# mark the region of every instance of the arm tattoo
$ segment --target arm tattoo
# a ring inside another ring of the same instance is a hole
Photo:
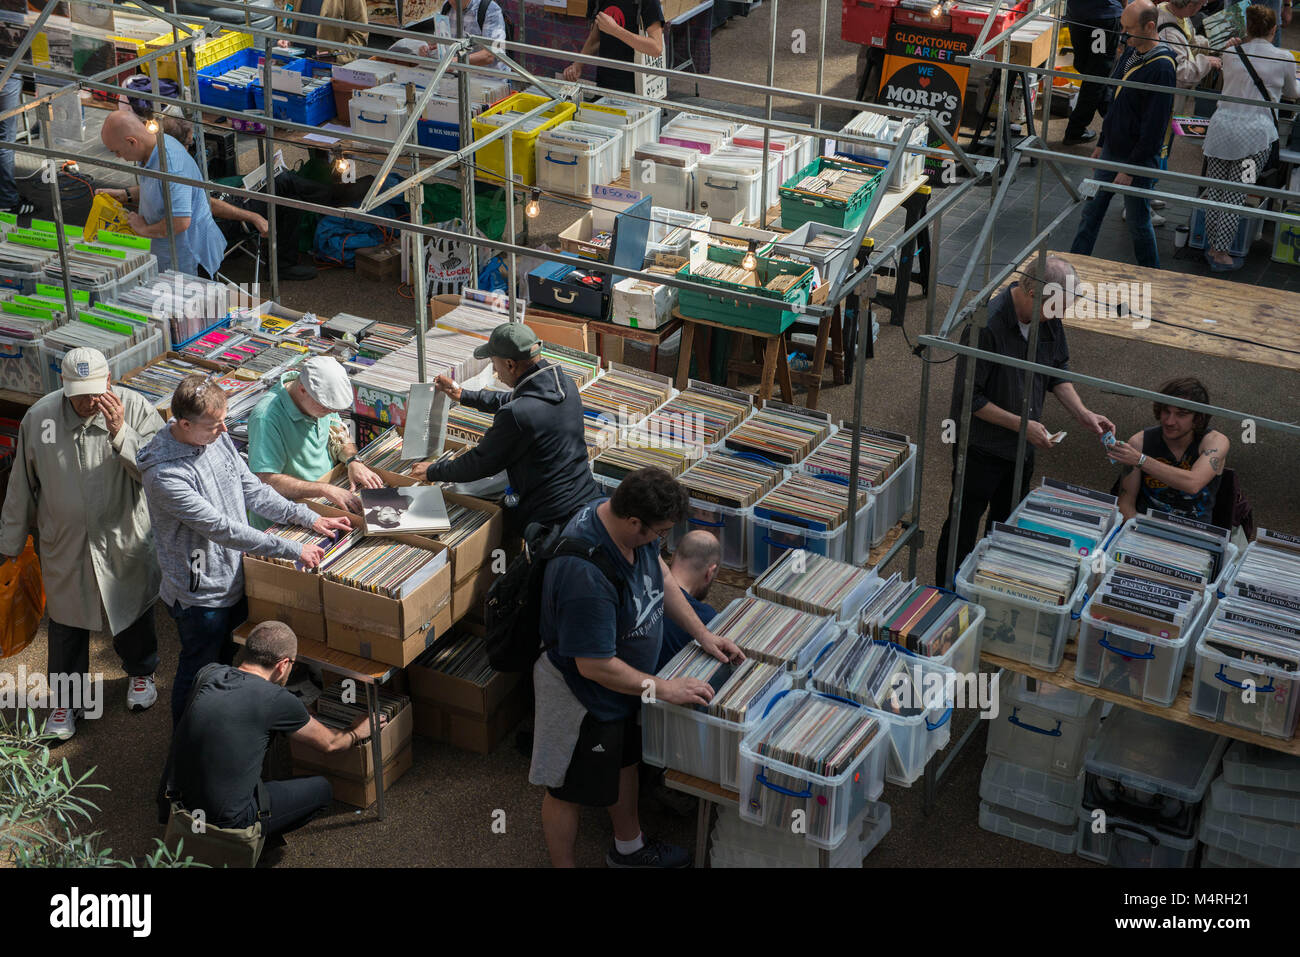
[[[1215,475],[1222,474],[1223,466],[1223,461],[1219,456],[1219,451],[1216,447],[1202,451],[1201,455],[1209,457]]]

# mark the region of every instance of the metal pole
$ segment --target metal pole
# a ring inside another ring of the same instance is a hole
[[[516,280],[517,258],[515,252],[511,251],[508,253],[507,272],[509,322],[516,322]],[[512,248],[516,243],[516,218],[513,189],[507,186],[505,190],[506,199],[507,233]],[[513,136],[507,136],[503,141],[506,168],[511,168],[513,157]]]
[[[425,339],[428,327],[428,301],[426,285],[426,266],[424,254],[424,237],[418,232],[409,233],[412,243],[412,289],[416,304],[416,319],[417,381],[423,383],[427,381],[426,360],[426,343]],[[422,225],[423,185],[418,183],[412,189],[410,199],[412,224]],[[418,169],[418,156],[413,156],[413,165]]]
[[[193,99],[194,108],[190,112],[196,150],[197,162],[203,179],[210,180],[206,152],[206,146],[204,129],[197,77],[197,66],[195,53],[192,44],[186,47],[186,54],[189,73],[189,83],[187,88]]]
[[[275,144],[272,119],[274,114],[273,85],[272,40],[268,36],[264,45],[263,82],[265,122],[264,142],[265,156],[265,188],[268,199],[268,238],[269,279],[271,288],[271,299],[276,302],[280,300],[279,279],[279,259],[277,245],[277,228],[274,199],[275,195]]]
[[[461,162],[462,207],[466,225],[466,232],[472,235],[476,232],[476,198],[475,194],[476,162]],[[462,149],[473,141],[472,122],[469,97],[469,75],[462,69],[457,74],[459,117]],[[457,0],[453,4],[456,15],[456,30],[458,39],[465,37],[463,0]],[[469,248],[470,277],[478,277],[478,260],[477,247],[471,244]],[[507,166],[503,171],[507,196],[513,201],[513,169]],[[464,65],[469,65],[468,47],[462,46],[457,54],[457,60]],[[513,130],[505,135],[512,138]]]
[[[919,519],[921,508],[922,480],[928,442],[929,395],[931,372],[931,362],[928,355],[922,352],[921,387],[919,399],[917,425],[917,450],[915,454],[913,485],[913,504],[908,523],[916,523]],[[925,326],[927,334],[933,334],[936,311],[936,302],[939,258],[937,244],[932,243],[928,276]],[[919,535],[913,535],[909,549],[908,578],[915,578],[918,553],[921,544]],[[942,236],[942,209],[934,220],[933,237]]]
[[[820,0],[820,16],[819,43],[816,82],[816,93],[820,96],[824,90],[824,75],[826,36],[827,0]],[[822,124],[822,104],[819,99],[815,105],[814,120],[814,126],[820,129]],[[823,155],[824,139],[818,138],[816,146],[816,155]]]
[[[65,226],[61,203],[61,197],[57,174],[51,180],[51,188],[52,208],[56,230],[55,234],[65,295],[68,321],[73,321],[77,316],[72,293],[67,253],[67,248],[64,236]],[[53,104],[49,101],[46,105],[46,117],[41,130],[43,140],[47,149],[52,149]],[[53,163],[52,159],[46,159],[45,163]]]
[[[13,53],[0,72],[0,89],[7,82],[29,49],[36,36],[60,0],[47,0],[46,4]]]
[[[769,176],[768,163],[771,129],[766,125],[764,128],[760,199],[760,227],[766,228],[768,213],[767,193]],[[779,0],[771,0],[771,24],[769,58],[767,78],[767,85],[769,89],[774,85],[778,11]],[[765,96],[765,117],[768,122],[772,121],[773,105],[772,96],[770,92]]]
[[[976,361],[968,361],[965,366],[957,455],[954,471],[950,509],[948,551],[943,582],[935,583],[946,587],[954,581],[960,537],[960,522],[963,503],[964,481],[968,455]],[[972,329],[971,339],[978,343],[978,329]]]
[[[173,216],[169,185],[163,184],[162,189],[163,209],[171,268],[179,270],[179,265]],[[155,135],[156,149],[159,161],[159,170],[164,174],[168,173],[167,154],[167,136],[161,119],[156,119],[158,130]]]
[[[1023,391],[1017,439],[1017,449],[1013,479],[1012,507],[1019,503],[1022,490],[1022,474],[1027,452],[1027,432],[1031,409],[1031,399],[1038,375],[1022,374]],[[1041,245],[1038,250],[1037,271],[1027,347],[1027,356],[1037,362],[1037,349],[1040,338],[1041,317],[1046,271],[1046,245]],[[1040,417],[1043,410],[1039,410]]]

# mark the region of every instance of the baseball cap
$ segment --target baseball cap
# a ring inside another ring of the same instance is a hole
[[[303,362],[299,368],[299,380],[308,395],[323,406],[334,411],[339,411],[352,407],[354,394],[346,372],[335,358],[324,356],[315,356]]]
[[[541,347],[536,334],[524,323],[514,323],[506,322],[494,328],[485,344],[476,347],[473,354],[475,358],[484,358],[497,357],[519,361],[535,359],[540,353]]]
[[[106,359],[100,351],[90,348],[80,347],[70,350],[64,357],[62,365],[63,393],[68,397],[87,395],[100,395],[108,389],[109,367]]]

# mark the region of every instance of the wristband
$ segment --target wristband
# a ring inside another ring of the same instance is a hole
[[[1148,457],[1145,453],[1140,456],[1137,465],[1138,468],[1142,468],[1147,460]]]
[[[347,466],[358,460],[359,456],[359,453],[354,453],[342,463]]]

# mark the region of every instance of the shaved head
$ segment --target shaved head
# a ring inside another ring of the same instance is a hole
[[[720,541],[711,533],[704,530],[693,530],[682,536],[677,543],[670,568],[679,585],[695,598],[702,601],[706,598],[711,585],[717,574],[722,555]]]
[[[101,132],[101,140],[107,148],[121,159],[131,162],[138,163],[146,161],[152,153],[156,144],[156,135],[149,132],[144,123],[135,113],[129,110],[119,110],[109,114],[105,120]]]

